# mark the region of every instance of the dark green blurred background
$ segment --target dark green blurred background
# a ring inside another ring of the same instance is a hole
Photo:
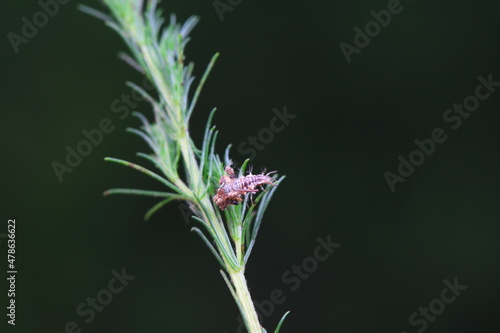
[[[243,1],[220,20],[211,1],[165,1],[160,5],[183,21],[192,13],[202,17],[187,49],[188,59],[195,62],[198,78],[214,52],[222,53],[200,99],[190,128],[198,145],[210,108],[219,108],[214,121],[220,131],[218,151],[233,142],[233,159],[242,162],[246,156],[235,147],[268,126],[275,107],[297,115],[252,161],[258,171],[263,167],[288,175],[269,208],[246,272],[255,301],[267,300],[272,289],[282,289],[286,298],[263,323],[271,333],[284,311],[292,311],[281,332],[415,332],[423,326],[410,326],[407,317],[439,296],[447,278],[469,287],[428,326],[425,332],[498,332],[500,235],[499,118],[500,90],[492,94],[455,132],[442,120],[443,112],[474,92],[479,74],[500,82],[499,7],[493,2],[451,1],[403,1],[403,10],[348,64],[339,47],[340,42],[353,44],[354,26],[362,27],[372,19],[369,11],[386,9],[388,1]],[[216,261],[183,219],[176,204],[171,204],[145,223],[142,216],[155,199],[121,196],[103,198],[102,192],[111,187],[163,189],[138,172],[102,161],[105,155],[138,161],[135,152],[148,150],[146,144],[124,130],[139,123],[132,116],[122,120],[109,107],[114,100],[131,91],[123,84],[127,79],[139,82],[142,78],[115,56],[127,48],[117,35],[98,21],[76,10],[77,0],[61,6],[58,14],[15,54],[6,34],[20,34],[23,16],[30,18],[41,8],[35,1],[8,1],[2,10],[2,122],[2,233],[6,233],[7,218],[17,219],[17,326],[8,326],[2,310],[1,332],[63,332],[67,322],[75,321],[84,332],[237,332],[237,308],[219,273]],[[403,183],[398,183],[393,194],[382,175],[386,171],[397,172],[399,154],[407,157],[415,148],[414,139],[426,139],[436,126],[444,129],[449,138]],[[117,127],[60,183],[51,168],[52,161],[64,162],[66,145],[73,147],[85,137],[80,131],[94,129],[106,116]],[[123,269],[136,278],[87,324],[75,311],[78,305],[108,286],[113,270]],[[319,236],[343,244],[293,292],[281,275],[313,254]],[[1,274],[5,282],[6,240],[1,239]],[[4,281],[0,298],[4,310],[7,300]],[[79,1],[103,10],[98,1]],[[146,103],[136,108],[150,115]]]

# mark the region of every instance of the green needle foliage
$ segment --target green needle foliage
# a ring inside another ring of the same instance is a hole
[[[214,203],[212,198],[219,187],[219,180],[223,174],[225,166],[230,165],[229,146],[226,150],[223,160],[214,152],[217,130],[211,124],[216,109],[209,114],[201,149],[196,147],[189,134],[189,121],[203,86],[218,56],[216,53],[209,63],[194,92],[189,91],[195,80],[193,75],[194,63],[186,63],[184,49],[189,40],[189,34],[198,21],[198,17],[191,17],[182,24],[177,23],[175,15],[171,15],[169,24],[165,24],[161,10],[157,9],[157,1],[129,0],[103,0],[111,12],[110,16],[85,6],[80,6],[81,10],[102,20],[120,35],[129,47],[131,54],[120,56],[131,66],[147,76],[157,89],[157,93],[154,97],[132,82],[126,83],[151,104],[154,121],[150,121],[140,113],[133,113],[143,125],[138,129],[128,130],[142,138],[150,147],[151,154],[137,153],[140,157],[151,163],[154,171],[130,162],[114,158],[105,158],[109,161],[131,167],[157,180],[167,188],[164,192],[135,189],[110,189],[104,194],[130,194],[157,197],[162,199],[146,213],[146,220],[168,202],[181,199],[188,203],[199,226],[191,229],[203,240],[222,267],[221,273],[241,312],[249,333],[267,332],[260,324],[244,276],[245,266],[254,245],[264,213],[277,187],[272,186],[253,198],[246,195],[242,205],[231,205],[222,212]],[[248,159],[241,165],[239,177],[245,174]],[[278,332],[287,313],[280,322],[275,332]],[[183,178],[179,173],[179,168],[184,168]],[[282,176],[275,183],[281,182]]]

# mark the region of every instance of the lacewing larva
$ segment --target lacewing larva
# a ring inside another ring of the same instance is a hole
[[[217,191],[213,199],[220,209],[223,210],[230,205],[237,205],[243,200],[243,196],[248,193],[255,193],[259,191],[258,187],[262,188],[264,184],[275,185],[275,179],[269,176],[276,171],[254,175],[251,173],[245,176],[236,177],[234,170],[230,166],[226,166],[225,171],[226,174],[222,175],[219,181],[220,186]]]

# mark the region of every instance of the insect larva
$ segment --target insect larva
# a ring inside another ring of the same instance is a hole
[[[231,167],[227,166],[225,170],[226,175],[222,175],[219,182],[220,186],[217,191],[217,192],[213,199],[222,211],[229,205],[237,205],[243,200],[242,196],[248,193],[254,193],[259,191],[256,187],[261,187],[266,184],[275,185],[275,181],[272,177],[268,176],[276,171],[255,175],[251,174],[244,176],[237,177]]]

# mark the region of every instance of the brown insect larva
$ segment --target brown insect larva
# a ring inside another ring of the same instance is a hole
[[[221,176],[219,183],[221,185],[213,199],[222,211],[229,205],[237,205],[243,200],[242,196],[248,193],[254,193],[260,191],[256,188],[260,185],[261,189],[263,184],[275,185],[275,181],[272,177],[268,176],[276,171],[265,174],[264,173],[256,175],[249,174],[249,175],[237,177],[233,169],[229,165],[225,169],[226,174]]]

